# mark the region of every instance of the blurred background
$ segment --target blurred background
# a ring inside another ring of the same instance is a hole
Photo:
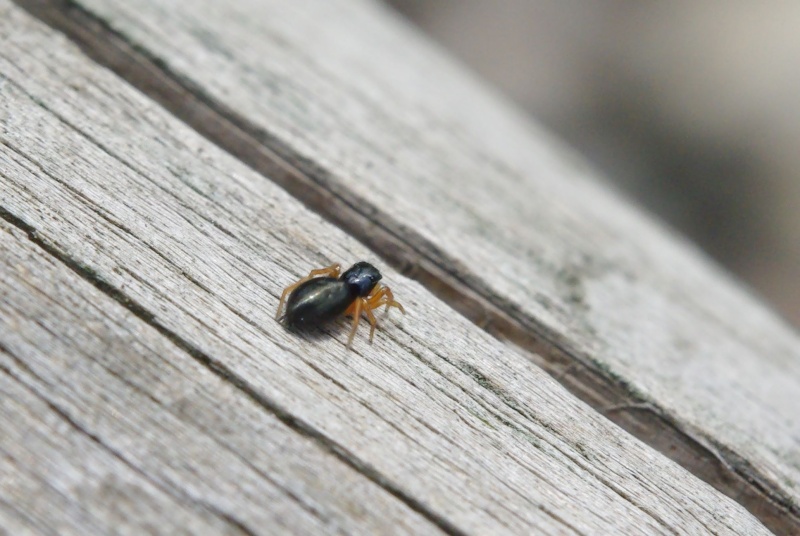
[[[800,326],[800,111],[800,1],[764,0],[640,2],[633,0],[574,2],[558,0],[384,0],[588,158],[621,189],[666,222],[687,235],[769,301],[795,326]]]

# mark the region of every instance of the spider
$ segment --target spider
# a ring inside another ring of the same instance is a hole
[[[405,315],[404,307],[395,300],[390,288],[377,283],[383,276],[372,264],[363,261],[356,263],[342,274],[341,266],[337,263],[325,268],[311,270],[308,276],[285,288],[280,299],[276,320],[283,320],[289,328],[302,329],[319,326],[341,315],[352,316],[353,323],[346,347],[350,349],[362,313],[366,316],[371,326],[369,340],[371,344],[377,324],[372,310],[385,304],[387,313],[390,307],[396,307]],[[285,303],[286,307],[285,315],[280,314]]]

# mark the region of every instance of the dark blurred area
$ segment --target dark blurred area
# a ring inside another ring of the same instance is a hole
[[[689,237],[774,304],[796,326],[800,325],[800,119],[800,2],[707,1],[639,2],[631,0],[568,2],[553,0],[386,0],[393,7],[582,153],[631,197]]]

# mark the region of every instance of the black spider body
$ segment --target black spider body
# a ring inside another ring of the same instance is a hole
[[[331,320],[343,314],[354,302],[358,297],[367,297],[382,277],[379,271],[370,264],[365,262],[359,262],[346,271],[339,277],[317,277],[302,283],[290,293],[286,303],[285,321],[288,326],[294,328],[306,328],[318,326]]]
[[[367,262],[358,262],[342,274],[339,264],[311,271],[308,276],[285,289],[281,297],[276,318],[284,321],[287,327],[294,329],[306,329],[320,326],[341,315],[353,316],[353,325],[346,345],[350,348],[360,318],[363,313],[370,323],[370,343],[377,323],[372,310],[380,306],[395,307],[405,314],[402,305],[395,301],[390,288],[377,284],[383,277],[376,268]],[[285,302],[286,309],[282,316],[281,311]]]

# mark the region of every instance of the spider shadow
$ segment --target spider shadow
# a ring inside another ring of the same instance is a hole
[[[317,326],[301,327],[287,325],[283,316],[278,320],[283,329],[307,341],[318,341],[327,338],[333,338],[338,339],[340,335],[344,332],[348,335],[352,325],[352,319],[349,317],[341,317]]]

